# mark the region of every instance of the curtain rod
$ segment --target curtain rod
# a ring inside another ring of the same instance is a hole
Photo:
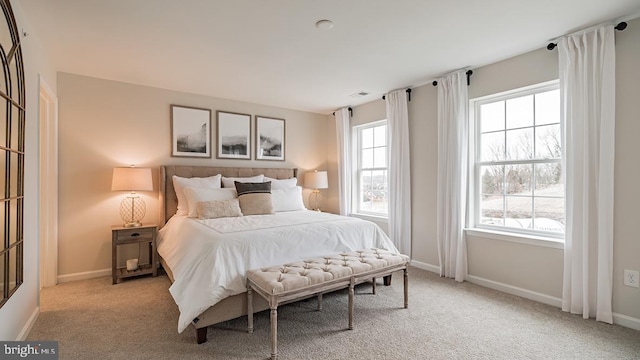
[[[406,92],[408,96],[408,101],[411,101],[411,93],[412,89],[411,88],[407,88],[409,89],[406,89]],[[384,100],[386,99],[386,95],[383,95],[382,98]]]
[[[350,117],[352,117],[352,111],[353,111],[351,107],[348,107],[348,110],[350,114]],[[335,116],[335,112],[331,113]]]
[[[466,74],[467,80],[467,86],[470,86],[470,77],[473,73],[473,71],[472,70],[468,70],[465,74]],[[433,81],[432,84],[433,86],[437,86],[438,84],[438,82],[437,81]]]
[[[622,31],[626,29],[627,27],[627,23],[623,21],[623,22],[618,23],[614,28],[615,30]],[[557,47],[557,43],[550,42],[547,46],[547,50],[552,50]]]

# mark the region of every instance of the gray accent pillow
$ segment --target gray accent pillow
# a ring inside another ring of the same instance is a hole
[[[245,183],[236,181],[235,185],[238,196],[240,207],[243,215],[252,215],[273,214],[274,212],[271,196],[271,182]]]

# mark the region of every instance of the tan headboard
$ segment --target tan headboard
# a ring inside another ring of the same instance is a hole
[[[219,174],[226,177],[248,177],[263,174],[268,177],[276,179],[285,179],[297,177],[297,169],[287,168],[257,168],[235,167],[220,167],[171,165],[171,166],[160,166],[159,191],[159,209],[160,207],[159,222],[161,227],[177,212],[177,199],[173,185],[172,176],[175,175],[182,177],[207,177]]]

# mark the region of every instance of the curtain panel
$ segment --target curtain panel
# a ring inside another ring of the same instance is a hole
[[[339,199],[340,215],[349,216],[351,212],[351,179],[352,175],[351,160],[351,137],[350,116],[347,106],[335,112],[337,140],[338,170],[338,185]]]
[[[582,314],[584,318],[594,317],[599,321],[612,323],[613,227],[615,121],[615,57],[614,28],[610,25],[577,35],[566,36],[559,41],[559,66],[562,113],[565,129],[564,137],[566,185],[566,234],[564,260],[563,301],[562,310],[576,314]]]
[[[438,252],[440,263],[440,276],[452,278],[459,282],[463,282],[467,272],[467,253],[463,230],[466,225],[469,157],[468,152],[469,131],[468,122],[468,96],[465,70],[450,74],[446,78],[438,80],[438,180],[437,185],[438,193],[437,206],[438,210],[437,227],[437,234]]]
[[[386,110],[389,134],[389,234],[392,240],[400,252],[411,257],[411,195],[410,172],[410,152],[407,96],[405,89],[394,91],[386,95]]]

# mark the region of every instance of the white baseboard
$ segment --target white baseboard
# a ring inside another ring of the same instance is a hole
[[[439,274],[440,272],[440,267],[415,260],[411,260],[410,265],[417,268]]]
[[[528,299],[539,302],[559,308],[562,308],[562,299],[540,293],[498,282],[471,275],[467,275],[466,280],[472,283],[482,286]],[[640,330],[640,319],[617,313],[613,313],[613,323],[618,325],[637,330]]]
[[[113,271],[109,268],[110,269],[105,269],[85,272],[77,273],[62,275],[58,276],[57,279],[58,283],[62,283],[80,280],[83,280],[95,278],[107,276],[111,276]]]
[[[562,305],[562,299],[525,289],[502,283],[467,274],[465,280],[475,284],[496,290],[546,304],[560,308]]]
[[[31,330],[35,324],[38,318],[40,310],[38,305],[34,310],[32,314],[25,325],[18,335],[15,341],[22,341],[26,340],[27,337]]]
[[[562,299],[553,297],[548,295],[513,286],[498,282],[471,275],[466,275],[465,280],[478,285],[496,290],[518,296],[539,302],[554,306],[560,308],[562,305]],[[411,260],[411,266],[424,270],[430,271],[439,274],[440,272],[440,267],[414,260]]]
[[[640,331],[640,319],[621,314],[615,313],[612,314],[613,318],[613,323],[622,326],[626,327]]]

